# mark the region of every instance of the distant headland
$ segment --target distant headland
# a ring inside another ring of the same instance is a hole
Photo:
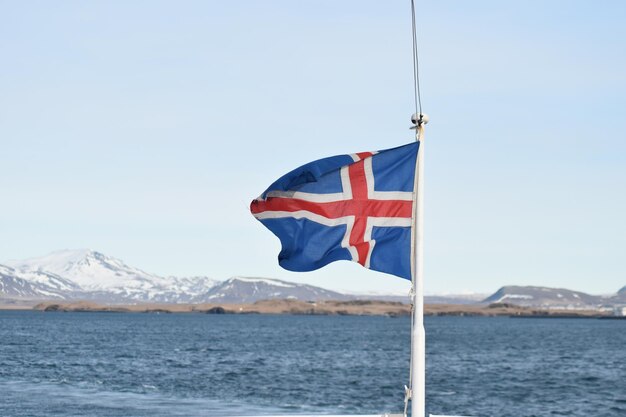
[[[104,305],[91,302],[43,302],[34,306],[33,310],[45,312],[106,312],[129,313],[193,313],[216,314],[286,314],[290,315],[373,316],[401,317],[410,315],[411,305],[392,301],[360,300],[307,302],[295,300],[263,300],[248,304],[156,304],[152,303],[128,305]],[[573,318],[593,318],[612,317],[611,313],[592,310],[550,310],[522,307],[504,303],[495,303],[488,305],[470,305],[438,304],[426,305],[425,312],[427,316],[512,317]]]

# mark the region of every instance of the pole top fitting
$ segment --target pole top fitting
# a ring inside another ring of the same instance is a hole
[[[417,127],[421,127],[421,125],[426,125],[429,121],[429,116],[423,113],[414,113],[411,117],[411,122]]]

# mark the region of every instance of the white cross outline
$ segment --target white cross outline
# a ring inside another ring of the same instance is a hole
[[[328,218],[306,210],[293,211],[295,212],[281,211],[266,211],[254,214],[255,218],[260,220],[267,219],[292,218],[297,219],[307,219],[326,226],[346,225],[346,230],[342,240],[341,246],[349,250],[353,261],[358,262],[358,254],[356,248],[349,243],[356,216],[352,215],[336,218]],[[340,202],[353,199],[349,173],[349,165],[340,168],[340,175],[343,192],[322,194],[294,191],[269,191],[265,197],[296,199],[316,203]],[[370,268],[370,260],[376,241],[372,239],[373,227],[412,227],[412,217],[383,217],[367,216],[363,240],[369,243],[369,249],[364,264],[365,268]],[[363,159],[365,176],[367,187],[367,200],[390,200],[413,201],[413,192],[397,191],[376,191],[372,163],[372,158],[375,153]],[[353,161],[358,163],[362,158],[357,154],[351,154]]]

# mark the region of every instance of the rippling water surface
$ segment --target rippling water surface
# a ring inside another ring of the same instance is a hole
[[[402,410],[403,385],[408,378],[409,324],[408,318],[173,314],[57,313],[0,311],[0,416],[212,416],[274,414],[376,413]],[[429,317],[426,322],[427,340],[427,408],[430,413],[478,416],[569,416],[626,417],[626,320]]]

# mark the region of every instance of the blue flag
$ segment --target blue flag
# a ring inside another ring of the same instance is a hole
[[[413,199],[416,163],[419,141],[407,145],[387,150],[335,156],[318,160],[299,167],[275,181],[262,195],[251,203],[251,213],[280,239],[283,248],[278,257],[280,266],[291,271],[310,271],[318,269],[333,261],[346,260],[355,261],[367,268],[394,275],[411,280],[412,217],[414,212]]]

